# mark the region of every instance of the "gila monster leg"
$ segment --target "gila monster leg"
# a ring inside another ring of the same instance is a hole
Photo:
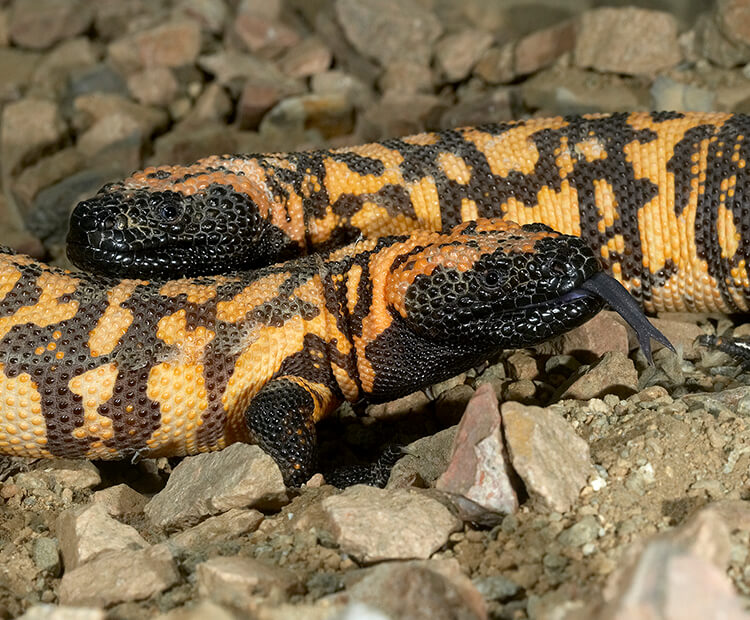
[[[317,458],[315,422],[330,409],[330,391],[326,387],[295,376],[282,376],[269,381],[255,396],[245,412],[245,423],[253,440],[276,461],[288,486],[299,486],[311,476]]]

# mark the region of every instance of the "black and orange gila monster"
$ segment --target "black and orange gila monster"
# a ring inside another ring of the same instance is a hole
[[[520,223],[543,222],[558,231],[582,237],[612,274],[649,310],[713,311],[747,311],[750,306],[747,256],[750,251],[750,117],[742,115],[657,112],[539,119],[421,134],[351,148],[270,155],[212,156],[190,165],[149,168],[102,190],[95,198],[79,205],[72,215],[68,254],[78,266],[122,276],[193,275],[240,269],[338,245],[354,238],[406,233],[414,229],[449,230],[458,223],[480,217],[500,217]]]
[[[592,317],[607,299],[633,323],[646,350],[649,336],[664,340],[649,324],[623,287],[602,272],[598,260],[580,238],[558,234],[539,224],[520,226],[497,219],[483,219],[458,225],[451,233],[419,232],[370,240],[253,271],[177,280],[124,280],[61,270],[0,249],[0,453],[27,456],[58,456],[111,459],[132,456],[182,455],[218,449],[234,441],[256,442],[277,461],[288,483],[300,484],[310,476],[315,460],[315,424],[345,399],[389,400],[461,372],[505,348],[531,345],[566,331]]]

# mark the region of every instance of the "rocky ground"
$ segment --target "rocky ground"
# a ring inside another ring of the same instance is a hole
[[[750,335],[750,327],[716,316],[671,315],[657,321],[679,352],[658,351],[650,368],[617,318],[605,313],[565,339],[538,351],[507,352],[493,364],[388,405],[370,406],[362,417],[347,409],[321,429],[324,460],[374,454],[387,442],[409,446],[385,490],[357,487],[340,492],[316,477],[302,491],[285,490],[275,467],[257,448],[241,445],[196,458],[120,463],[3,461],[0,476],[0,611],[1,617],[65,618],[453,618],[564,619],[745,617],[750,604],[750,376],[724,355],[699,348],[694,339],[703,333]],[[350,144],[422,130],[537,115],[655,108],[750,112],[750,2],[743,0],[642,1],[649,9],[599,1],[385,0],[0,0],[0,242],[63,264],[66,218],[73,205],[105,184],[148,164],[186,162],[211,153],[267,151]]]

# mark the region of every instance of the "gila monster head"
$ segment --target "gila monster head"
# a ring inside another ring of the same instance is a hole
[[[94,197],[78,204],[71,215],[67,246],[68,256],[73,263],[84,270],[105,273],[112,276],[143,278],[173,278],[242,270],[285,259],[300,253],[300,247],[285,232],[261,215],[257,202],[250,194],[238,191],[229,185],[213,183],[190,192],[178,191],[179,185],[166,186],[162,189],[143,187],[132,188],[124,183],[107,185]]]
[[[414,331],[429,339],[462,344],[473,341],[492,348],[528,346],[564,332],[586,321],[601,309],[603,302],[600,296],[580,288],[588,279],[602,270],[591,250],[578,238],[559,234],[540,224],[522,226],[497,220],[480,220],[457,227],[446,242],[419,247],[392,269],[388,288],[391,304]]]

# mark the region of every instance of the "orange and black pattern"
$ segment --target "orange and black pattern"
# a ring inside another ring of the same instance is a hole
[[[542,222],[563,233],[581,236],[604,265],[649,310],[747,311],[750,306],[747,257],[750,250],[750,175],[748,171],[750,117],[736,114],[703,114],[658,112],[539,119],[421,134],[352,148],[271,155],[211,156],[192,165],[149,168],[105,189],[74,212],[68,250],[73,261],[89,270],[107,270],[121,276],[213,273],[248,267],[335,246],[355,238],[407,233],[413,229],[444,230],[477,217],[500,217],[521,223]]]
[[[593,316],[604,302],[579,288],[601,270],[596,257],[579,238],[558,234],[541,225],[519,226],[495,218],[461,224],[448,233],[418,231],[406,236],[365,239],[351,245],[253,271],[175,280],[118,279],[60,270],[6,250],[0,250],[0,453],[27,456],[55,456],[112,459],[137,456],[180,455],[219,449],[234,441],[256,442],[275,458],[289,483],[300,484],[310,474],[315,458],[315,424],[345,399],[391,399],[463,371],[504,348],[528,346],[568,330]]]

